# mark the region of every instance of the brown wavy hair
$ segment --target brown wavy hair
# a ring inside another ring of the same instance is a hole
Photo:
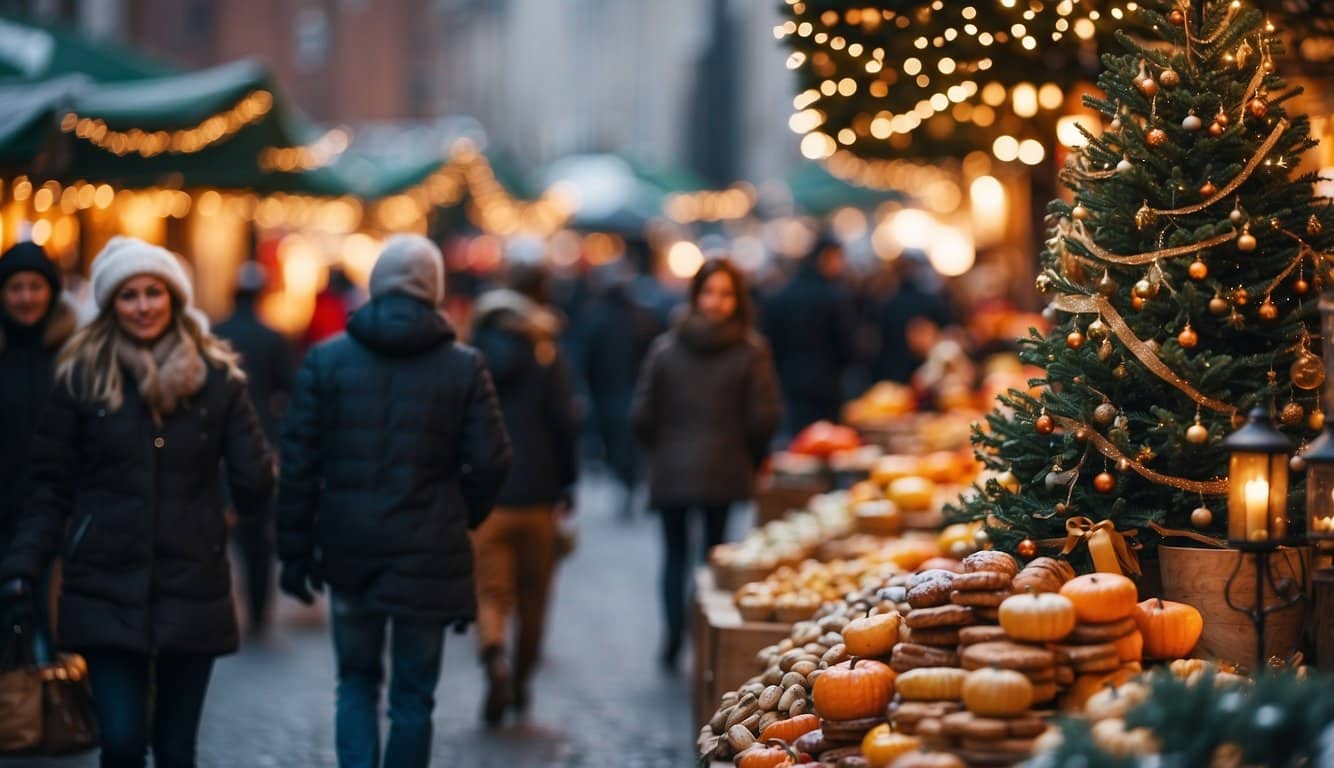
[[[693,312],[706,281],[715,274],[726,273],[731,280],[736,297],[737,305],[730,321],[749,326],[754,323],[754,310],[745,276],[733,261],[726,258],[714,258],[706,261],[698,270],[692,279],[689,290],[689,303]]]

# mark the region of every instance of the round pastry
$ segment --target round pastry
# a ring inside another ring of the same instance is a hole
[[[903,620],[911,629],[966,626],[973,623],[972,609],[964,606],[950,604],[936,607],[914,610],[909,613]]]
[[[1006,574],[1012,577],[1019,572],[1018,562],[1011,556],[1005,553],[994,550],[983,550],[969,555],[963,559],[966,574],[981,571],[993,571]]]

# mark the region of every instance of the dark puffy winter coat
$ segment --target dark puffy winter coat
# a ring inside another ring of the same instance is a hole
[[[855,358],[856,329],[851,297],[837,284],[823,277],[813,265],[805,264],[797,275],[765,303],[763,330],[771,345],[786,407],[789,428],[794,432],[817,420],[838,420],[842,397],[841,387],[843,374]]]
[[[679,327],[657,338],[648,355],[638,384],[632,414],[633,425],[647,457],[651,504],[656,507],[687,505],[723,504],[749,499],[753,496],[755,470],[766,457],[781,414],[780,399],[768,346],[759,335],[739,323],[714,324],[692,314]]]
[[[567,497],[578,476],[578,424],[574,397],[567,367],[555,341],[561,324],[555,314],[514,291],[502,290],[483,295],[475,307],[472,342],[484,357],[493,378],[513,452],[513,464],[497,499],[497,505],[511,507],[552,505]]]
[[[54,364],[60,347],[72,333],[77,322],[73,306],[61,299],[53,299],[53,307],[44,321],[35,327],[25,327],[13,322],[0,310],[0,557],[6,551],[12,539],[14,526],[28,492],[26,475],[31,441],[52,390]]]
[[[510,448],[490,377],[479,352],[457,343],[450,323],[425,302],[391,293],[367,303],[353,315],[346,332],[312,349],[300,370],[282,429],[281,472],[277,525],[279,556],[285,562],[312,562],[336,590],[363,596],[371,605],[394,615],[447,620],[469,620],[475,613],[472,553],[468,533],[488,515],[510,464]]]
[[[144,653],[160,650],[217,655],[235,651],[238,639],[225,546],[224,491],[218,465],[225,464],[228,489],[239,514],[259,514],[273,492],[273,463],[243,383],[210,366],[202,389],[156,425],[128,369],[122,407],[117,410],[73,396],[65,385],[57,385],[33,442],[31,457],[31,490],[11,553],[0,568],[5,577],[21,576],[30,580],[59,552],[64,558],[59,617],[59,643],[73,649],[108,646]]]
[[[229,341],[242,358],[242,366],[246,373],[248,390],[266,437],[276,441],[283,408],[291,390],[294,373],[294,361],[291,347],[283,336],[262,323],[255,311],[252,298],[240,298],[233,314],[215,327],[214,334]]]

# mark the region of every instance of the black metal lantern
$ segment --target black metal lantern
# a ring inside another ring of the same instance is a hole
[[[1267,410],[1257,406],[1250,412],[1244,425],[1223,441],[1222,447],[1229,451],[1228,539],[1234,543],[1278,542],[1286,538],[1288,531],[1287,506],[1289,457],[1293,450],[1291,440],[1273,426]]]
[[[1301,455],[1307,467],[1307,538],[1310,543],[1321,549],[1334,549],[1334,426],[1326,424],[1320,436]]]

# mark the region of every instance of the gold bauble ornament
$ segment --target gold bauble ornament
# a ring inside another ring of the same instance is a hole
[[[1225,128],[1230,125],[1230,119],[1227,113],[1222,108],[1220,104],[1220,108],[1214,119],[1218,123]]]
[[[1085,341],[1085,335],[1076,329],[1068,333],[1066,340],[1067,346],[1073,350],[1077,350],[1081,348]]]
[[[974,543],[978,549],[986,549],[990,542],[989,533],[984,529],[978,529],[974,535]]]
[[[1325,413],[1318,406],[1307,415],[1307,428],[1313,431],[1318,431],[1323,428],[1325,421]]]
[[[1093,414],[1093,418],[1096,423],[1101,426],[1107,426],[1113,422],[1117,413],[1116,407],[1110,403],[1102,403],[1095,407]]]
[[[1208,268],[1206,264],[1197,257],[1188,267],[1188,274],[1190,278],[1198,281],[1203,280],[1208,276]]]
[[[1306,463],[1304,458],[1300,453],[1296,453],[1289,459],[1289,467],[1292,472],[1300,473],[1306,470]]]
[[[1209,434],[1208,429],[1198,422],[1187,428],[1185,434],[1186,440],[1190,443],[1196,445],[1204,444],[1208,440]]]
[[[1158,83],[1151,77],[1144,77],[1137,82],[1138,89],[1146,96],[1151,98],[1157,94],[1159,90]]]
[[[1239,287],[1233,291],[1232,301],[1239,306],[1246,306],[1249,301],[1249,292],[1243,287]]]
[[[1037,277],[1035,281],[1035,288],[1041,293],[1045,294],[1050,292],[1053,288],[1053,282],[1051,277],[1044,272]]]
[[[1191,514],[1190,518],[1192,525],[1198,529],[1206,529],[1213,523],[1213,513],[1208,507],[1203,505],[1194,509]]]
[[[1203,122],[1197,115],[1192,112],[1182,121],[1182,128],[1188,131],[1193,132],[1199,131],[1203,126]]]
[[[1165,87],[1170,89],[1178,86],[1181,82],[1181,77],[1174,69],[1166,69],[1159,76],[1159,82]]]
[[[1306,231],[1308,234],[1313,236],[1321,234],[1323,226],[1318,217],[1313,212],[1309,218],[1306,227]]]
[[[1183,11],[1179,9],[1173,9],[1169,14],[1169,22],[1175,26],[1184,26],[1186,20]]]
[[[1113,376],[1118,379],[1125,379],[1128,375],[1128,370],[1124,364],[1120,364],[1113,369]]]
[[[1099,360],[1105,363],[1110,360],[1114,352],[1113,346],[1109,340],[1104,339],[1099,347],[1098,354]]]
[[[1099,293],[1105,297],[1110,297],[1114,295],[1118,289],[1118,285],[1115,280],[1111,278],[1109,272],[1104,271],[1098,282],[1096,287]]]
[[[1107,326],[1099,319],[1094,319],[1089,325],[1087,329],[1087,334],[1090,339],[1095,340],[1101,340],[1107,335]]]
[[[1156,294],[1156,286],[1147,279],[1139,279],[1133,287],[1133,295],[1137,297],[1146,299],[1151,298]]]
[[[1135,167],[1128,157],[1124,156],[1119,160],[1116,166],[1116,171],[1119,173],[1128,173]]]
[[[1267,297],[1258,309],[1258,315],[1263,321],[1271,322],[1277,319],[1278,315],[1278,310],[1271,300]]]
[[[1147,143],[1152,147],[1158,148],[1164,146],[1167,142],[1169,137],[1165,131],[1160,128],[1153,128],[1147,132],[1146,137]]]
[[[1139,311],[1144,308],[1146,301],[1143,297],[1136,295],[1131,298],[1131,306],[1134,311]]]
[[[1208,309],[1212,315],[1220,316],[1228,312],[1229,308],[1228,302],[1220,296],[1215,296],[1208,302]]]
[[[1177,340],[1180,346],[1185,349],[1192,349],[1198,344],[1198,336],[1188,323],[1178,335]]]
[[[1134,220],[1137,228],[1143,230],[1151,227],[1158,221],[1158,214],[1147,206],[1147,204],[1143,204],[1135,213]]]
[[[1226,128],[1216,121],[1213,121],[1208,128],[1208,132],[1211,137],[1220,137]]]
[[[1325,382],[1325,368],[1320,357],[1308,351],[1302,350],[1289,368],[1289,376],[1293,385],[1304,390],[1313,390],[1318,388]]]
[[[1217,191],[1216,185],[1210,180],[1207,180],[1199,189],[1199,194],[1206,199],[1215,195]]]
[[[1235,224],[1239,224],[1243,223],[1245,216],[1241,209],[1237,206],[1234,206],[1233,210],[1229,214],[1229,221]]]
[[[1006,470],[995,477],[996,481],[1000,487],[1011,494],[1015,494],[1019,493],[1021,487],[1021,483],[1018,477],[1010,470]]]
[[[1247,105],[1247,110],[1250,115],[1257,119],[1263,119],[1267,113],[1268,105],[1263,99],[1257,98],[1253,98]]]
[[[1037,553],[1037,544],[1031,539],[1026,538],[1020,541],[1017,547],[1017,552],[1022,558],[1029,559],[1033,558]]]
[[[1076,204],[1070,213],[1075,220],[1084,221],[1089,217],[1089,211],[1081,204]]]
[[[1279,416],[1279,420],[1282,425],[1291,427],[1301,422],[1305,416],[1305,410],[1302,405],[1296,402],[1289,402],[1282,407]]]
[[[1293,285],[1293,291],[1298,295],[1304,295],[1309,291],[1310,287],[1309,283],[1303,278],[1299,278]]]
[[[1245,252],[1253,252],[1257,247],[1258,243],[1255,237],[1248,232],[1243,232],[1237,239],[1237,246],[1240,251]]]
[[[1055,423],[1050,415],[1043,413],[1036,418],[1034,424],[1035,429],[1039,434],[1046,435],[1051,434],[1054,430]]]
[[[1094,477],[1093,483],[1094,489],[1101,493],[1109,493],[1115,488],[1116,482],[1115,477],[1110,473],[1105,471],[1098,474]]]

